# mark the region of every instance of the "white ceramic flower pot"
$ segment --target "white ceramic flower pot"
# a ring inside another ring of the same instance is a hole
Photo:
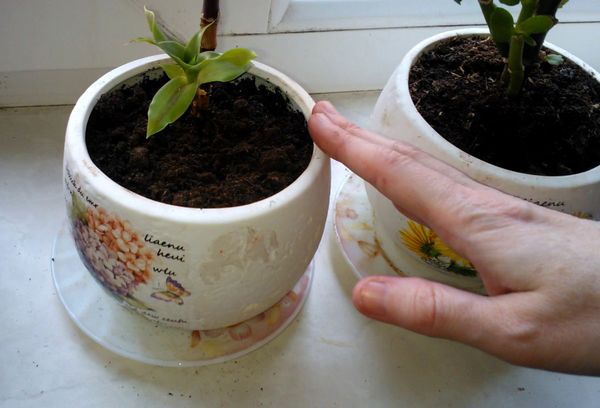
[[[156,202],[129,191],[110,179],[91,162],[85,143],[85,130],[90,114],[101,95],[168,60],[163,54],[138,60],[122,66],[106,74],[89,87],[77,102],[69,119],[66,135],[64,155],[64,176],[66,201],[70,212],[80,216],[72,218],[72,232],[83,262],[95,278],[123,304],[160,323],[187,329],[210,329],[228,326],[252,317],[267,309],[283,297],[303,275],[314,255],[321,238],[327,213],[330,187],[330,160],[315,146],[310,164],[300,177],[284,190],[266,199],[245,206],[217,209],[199,209],[179,207]],[[263,82],[279,88],[307,118],[315,102],[300,86],[278,71],[256,62],[249,72]]]
[[[510,194],[553,209],[600,220],[600,167],[574,175],[553,177],[532,175],[506,170],[478,159],[452,145],[437,133],[417,111],[409,93],[408,80],[411,67],[421,54],[440,41],[456,36],[487,35],[486,31],[479,29],[462,29],[443,33],[424,40],[409,51],[390,78],[377,102],[371,120],[372,130],[389,138],[408,142],[465,173],[475,180]],[[372,187],[368,185],[367,193],[374,212],[376,234],[385,253],[396,266],[409,275],[422,276],[459,287],[480,291],[483,286],[477,277],[464,276],[452,270],[451,265],[467,268],[461,271],[469,273],[470,263],[449,253],[434,257],[425,254],[417,248],[423,241],[434,237],[428,229],[407,219],[393,206],[389,200]],[[546,43],[546,47],[576,63],[595,77],[600,78],[599,74],[582,61],[556,46]]]

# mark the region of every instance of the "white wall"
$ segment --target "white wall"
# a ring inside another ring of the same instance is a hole
[[[177,27],[176,33],[188,36],[196,30],[201,7],[201,0],[52,0],[0,0],[0,106],[13,106],[73,103],[85,87],[101,74],[111,68],[136,58],[157,53],[153,47],[143,44],[127,44],[130,39],[148,34],[142,8],[145,3],[158,11],[169,27]],[[243,46],[256,50],[260,60],[276,67],[293,77],[311,92],[380,89],[403,54],[414,44],[427,36],[444,30],[444,27],[413,27],[278,33],[266,33],[269,23],[270,0],[222,0],[223,23],[221,29],[220,48]],[[600,54],[596,45],[600,32],[600,22],[563,23],[551,32],[550,40],[579,56],[596,68],[600,68]]]

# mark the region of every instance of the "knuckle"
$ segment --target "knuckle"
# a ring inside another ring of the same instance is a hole
[[[424,334],[432,334],[437,332],[440,326],[442,317],[439,311],[444,310],[439,306],[442,299],[442,295],[431,282],[422,282],[422,284],[418,285],[414,292],[411,301],[411,313],[413,317],[413,328]]]
[[[359,126],[354,123],[344,119],[340,126],[345,130],[350,133],[356,132],[361,130],[360,126]]]
[[[538,323],[525,319],[514,319],[508,323],[505,329],[505,340],[513,344],[525,347],[539,339],[542,331]]]
[[[547,332],[547,327],[543,320],[531,315],[530,313],[522,312],[518,314],[510,308],[502,308],[496,311],[495,336],[485,336],[480,339],[483,343],[484,348],[491,350],[496,350],[495,354],[497,354],[508,361],[514,364],[523,364],[542,351],[540,348],[540,340],[544,339]]]
[[[508,219],[529,219],[531,216],[531,204],[521,199],[509,198],[511,199],[500,199],[490,200],[485,203],[490,211],[501,217]]]
[[[527,364],[533,358],[541,352],[540,345],[540,341],[543,337],[543,330],[540,324],[525,320],[517,320],[511,322],[511,324],[505,328],[505,332],[497,339],[500,343],[505,344],[506,358],[511,363],[520,365]]]
[[[329,141],[333,144],[333,152],[334,156],[341,156],[345,155],[348,150],[349,140],[348,135],[345,130],[341,128],[337,128],[332,131],[332,136]]]
[[[391,146],[391,150],[396,152],[402,155],[415,159],[418,155],[422,153],[422,152],[413,146],[409,144],[395,140]]]
[[[461,202],[460,209],[457,214],[462,224],[477,228],[486,230],[492,228],[496,228],[512,224],[516,221],[521,221],[525,222],[529,221],[533,218],[532,205],[526,201],[514,198],[501,196],[494,192],[490,194],[476,191],[467,191],[462,195],[468,199],[458,200]]]
[[[390,149],[389,147],[379,146],[375,157],[378,157],[378,161],[374,163],[379,169],[383,168],[397,170],[399,171],[409,165],[413,158],[408,154],[402,153],[394,148]],[[396,173],[396,171],[372,171],[375,176],[374,182],[377,188],[381,191],[386,191],[390,188],[390,184],[395,180],[389,176]]]

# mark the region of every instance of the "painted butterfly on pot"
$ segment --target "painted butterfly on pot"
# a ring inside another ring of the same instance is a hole
[[[172,302],[180,305],[184,304],[183,296],[184,297],[190,296],[190,292],[189,292],[177,281],[168,276],[166,279],[166,291],[158,291],[151,294],[151,297],[167,302]]]

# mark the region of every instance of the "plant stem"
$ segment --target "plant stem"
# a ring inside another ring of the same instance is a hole
[[[538,5],[536,15],[549,15],[555,17],[557,11],[562,1],[563,0],[540,0]]]
[[[489,25],[492,12],[494,11],[496,7],[493,1],[494,0],[478,0],[479,4],[487,24]]]
[[[207,92],[203,88],[198,88],[195,96],[192,102],[191,107],[191,112],[192,116],[196,117],[200,117],[200,112],[204,109],[209,105],[209,97]]]
[[[511,38],[510,49],[507,66],[509,77],[509,82],[507,90],[507,94],[511,97],[515,97],[520,93],[524,79],[523,50],[524,52],[524,38],[520,35],[513,35]]]
[[[517,24],[521,23],[527,19],[533,16],[536,11],[536,9],[537,1],[533,0],[527,0],[521,2],[522,6],[517,22]]]
[[[214,51],[217,46],[217,29],[219,17],[219,0],[203,0],[203,9],[201,19],[201,28],[211,25],[205,32],[202,38],[201,47],[201,51]]]
[[[200,50],[201,52],[208,51],[214,51],[217,46],[217,33],[218,21],[220,13],[219,8],[219,0],[203,0],[203,7],[200,27],[203,28],[208,27],[202,36]],[[191,106],[191,114],[196,117],[199,117],[201,110],[205,109],[209,104],[209,95],[204,89],[198,88]]]
[[[526,46],[524,52],[524,64],[529,65],[538,59],[540,50],[545,40],[547,33],[541,33],[532,35],[533,40],[536,42],[536,46]],[[533,15],[548,15],[555,19],[556,17],[556,13],[562,1],[563,0],[539,0],[535,11]]]
[[[497,8],[493,0],[478,0],[479,5],[481,10],[483,14],[488,27],[491,27],[491,17],[493,13]],[[492,38],[497,48],[503,57],[507,57],[509,50],[509,43],[500,41],[492,35]]]

